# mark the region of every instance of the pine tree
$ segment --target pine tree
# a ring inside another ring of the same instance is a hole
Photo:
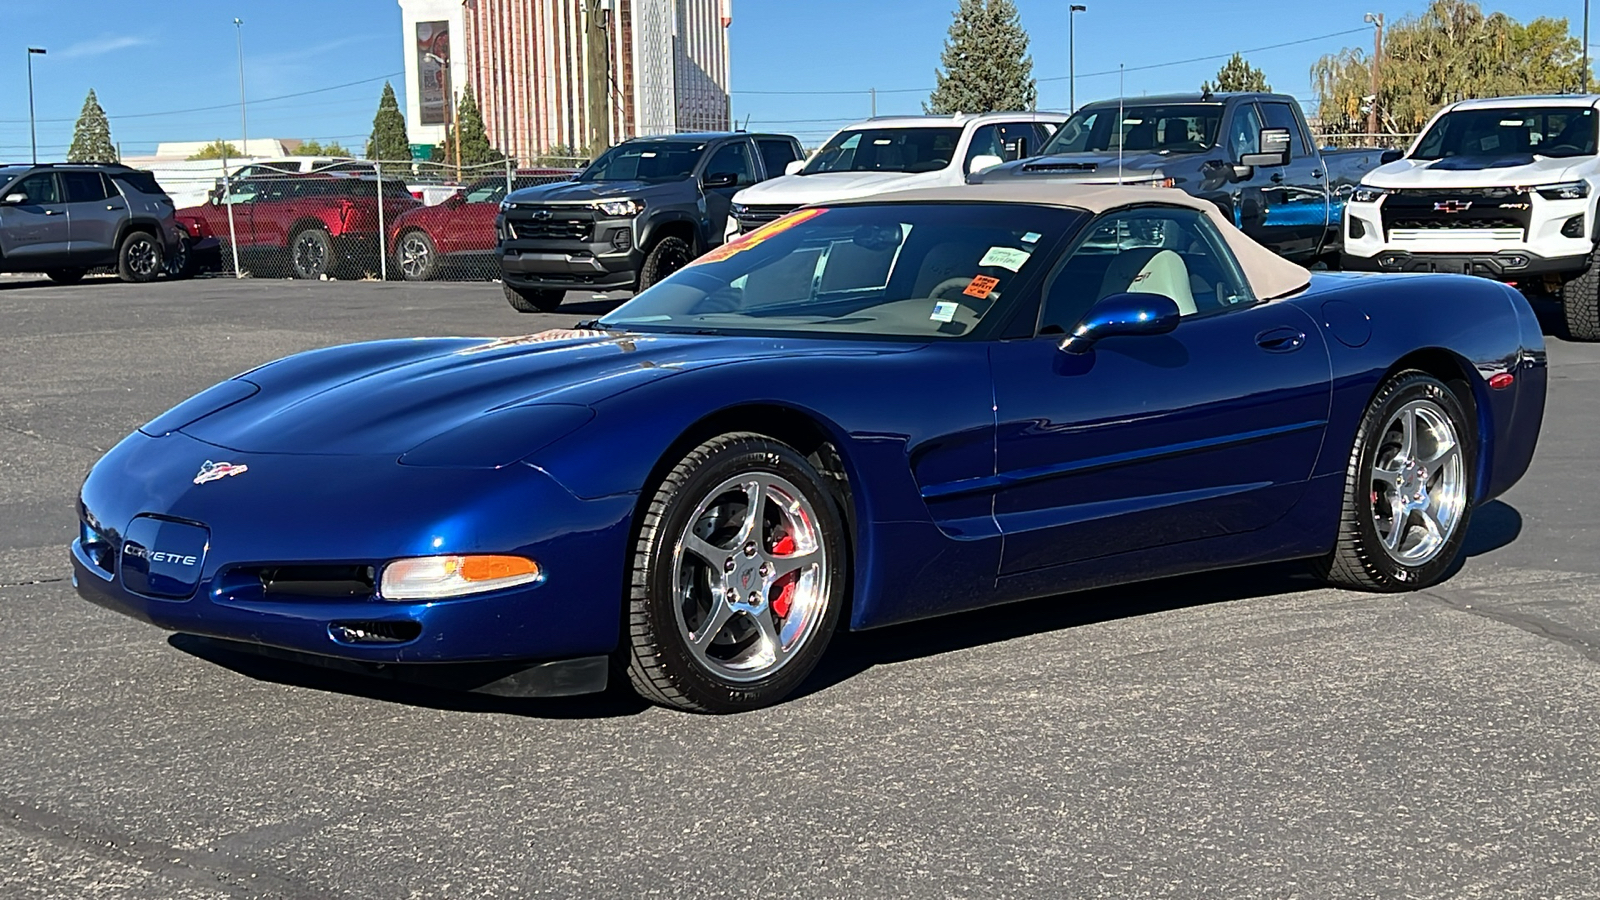
[[[1270,92],[1271,88],[1265,78],[1263,71],[1252,66],[1236,51],[1229,60],[1220,69],[1215,83],[1208,81],[1203,82],[1201,90],[1207,93],[1236,92],[1247,91]]]
[[[90,89],[75,127],[74,136],[67,155],[67,161],[75,163],[116,163],[121,160],[111,139],[109,122],[103,109],[99,104],[94,90]]]
[[[457,163],[455,143],[459,134],[461,142],[459,164],[463,167],[486,165],[504,160],[504,155],[493,148],[489,140],[482,116],[470,86],[462,91],[455,112],[454,121],[448,131],[444,142],[435,151],[434,160],[440,162]]]
[[[404,117],[401,112],[391,83],[386,81],[373,123],[373,128],[366,146],[366,159],[389,161],[409,161],[411,157],[410,145]]]
[[[1037,99],[1037,90],[1028,49],[1029,39],[1012,0],[960,0],[941,58],[944,71],[935,73],[937,87],[923,107],[926,112],[940,114],[960,112],[975,113],[1033,109]]]

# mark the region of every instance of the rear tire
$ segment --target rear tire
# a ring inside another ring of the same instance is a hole
[[[1561,298],[1569,335],[1573,340],[1592,341],[1600,340],[1600,245],[1591,253],[1589,268],[1585,273],[1565,283],[1561,290]]]
[[[1413,370],[1396,374],[1381,387],[1361,420],[1347,470],[1347,480],[1336,545],[1330,555],[1314,562],[1315,571],[1334,586],[1371,592],[1397,592],[1424,589],[1444,577],[1460,557],[1470,519],[1477,440],[1461,402],[1445,384],[1422,372]]]
[[[668,236],[657,242],[647,255],[639,273],[638,290],[642,291],[657,283],[687,265],[694,257],[689,243],[681,238]]]
[[[124,237],[118,253],[118,274],[122,281],[130,283],[148,283],[163,273],[162,246],[155,236],[143,231],[132,231]]]
[[[846,600],[847,570],[844,521],[826,480],[795,448],[759,434],[731,433],[715,437],[689,452],[659,483],[643,515],[630,566],[623,654],[633,688],[648,701],[689,711],[728,714],[756,709],[782,701],[808,677],[824,654]]]
[[[193,275],[192,242],[188,237],[180,237],[177,250],[165,260],[164,268],[168,277],[176,280],[187,279]]]
[[[556,310],[564,299],[565,290],[519,289],[506,282],[502,282],[504,294],[511,307],[521,313],[550,312]]]
[[[47,277],[54,283],[64,285],[76,284],[85,277],[87,270],[78,268],[72,269],[53,269],[46,272]]]
[[[318,279],[328,274],[332,268],[333,254],[331,239],[327,232],[318,227],[310,227],[303,230],[294,235],[289,242],[291,268],[293,277],[303,279]]]

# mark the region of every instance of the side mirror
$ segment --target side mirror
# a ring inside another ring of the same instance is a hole
[[[706,174],[702,180],[702,186],[708,189],[734,187],[738,184],[739,176],[732,172],[720,172]]]
[[[1284,128],[1264,128],[1259,132],[1258,145],[1260,152],[1241,155],[1240,165],[1250,167],[1261,166],[1270,167],[1286,165],[1289,161],[1291,136],[1289,130]]]
[[[795,175],[800,173],[806,165],[806,161],[802,159],[797,159],[786,164],[784,171],[784,175]]]
[[[989,168],[1003,164],[1004,160],[1001,157],[987,154],[974,156],[968,166],[968,174],[976,174]]]
[[[27,203],[28,198],[26,194],[22,192],[14,192],[4,196],[4,203],[8,205],[18,205]]]
[[[1161,294],[1147,293],[1120,293],[1110,295],[1098,301],[1078,327],[1060,345],[1064,352],[1075,354],[1085,353],[1099,340],[1112,336],[1165,334],[1174,330],[1179,323],[1180,313],[1175,301]]]

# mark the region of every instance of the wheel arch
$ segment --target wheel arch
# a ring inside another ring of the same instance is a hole
[[[686,214],[674,213],[648,223],[641,236],[639,246],[644,253],[648,253],[665,237],[676,236],[688,241],[691,253],[699,253],[701,242],[698,225]]]
[[[331,238],[333,233],[326,221],[314,216],[302,216],[294,221],[286,233],[288,242],[292,245],[293,240],[301,233],[309,228],[316,228],[328,233]]]
[[[1476,428],[1475,440],[1477,457],[1473,475],[1473,504],[1482,499],[1492,473],[1494,423],[1491,418],[1487,384],[1471,363],[1459,354],[1442,347],[1433,346],[1416,349],[1404,355],[1389,367],[1378,380],[1368,400],[1368,405],[1390,380],[1400,373],[1410,370],[1420,371],[1442,381],[1462,405],[1470,420]]]
[[[122,244],[129,234],[136,232],[143,232],[152,236],[161,244],[164,252],[166,245],[159,221],[146,217],[136,217],[124,221],[118,230],[115,242],[115,247],[119,252]]]

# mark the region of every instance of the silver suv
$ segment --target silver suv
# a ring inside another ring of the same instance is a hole
[[[149,172],[118,165],[78,164],[0,165],[0,271],[42,272],[57,283],[77,282],[92,268],[114,266],[124,282],[149,282],[164,271],[181,272],[183,260],[173,203]]]

